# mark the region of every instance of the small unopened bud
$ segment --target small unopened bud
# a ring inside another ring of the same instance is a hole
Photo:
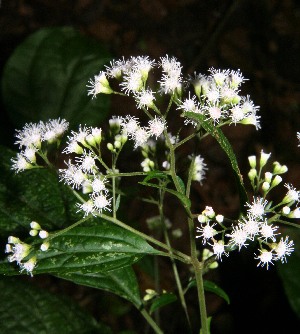
[[[252,181],[253,181],[257,175],[257,173],[256,169],[252,169],[254,168],[250,169],[249,174],[248,172],[248,176],[251,182]]]
[[[37,230],[41,230],[41,227],[37,222],[33,221],[30,223],[30,227],[33,229]]]
[[[271,183],[271,182],[273,175],[271,172],[266,172],[265,175],[265,181],[269,183]]]
[[[110,143],[108,143],[107,146],[108,149],[113,152],[114,150],[114,146]]]
[[[294,218],[299,219],[300,217],[300,209],[299,207],[294,210],[290,212],[291,213],[286,216],[289,218]]]
[[[286,165],[282,165],[278,162],[277,161],[273,163],[273,173],[276,174],[282,174],[287,172],[288,170],[287,166]]]
[[[206,223],[208,220],[208,219],[205,215],[201,214],[200,214],[197,219],[198,219],[198,220],[202,225],[202,223]]]
[[[42,251],[47,251],[50,245],[50,243],[49,242],[45,242],[41,244],[43,245],[40,246],[40,248]]]
[[[278,185],[278,184],[282,182],[282,180],[281,176],[277,175],[276,175],[271,184],[272,187],[274,187]]]
[[[271,185],[267,182],[263,182],[262,186],[262,190],[265,192],[269,190],[270,186]]]
[[[263,152],[263,150],[261,151],[260,162],[260,168],[263,168],[266,164],[268,160],[270,157],[271,153],[268,154]]]
[[[39,237],[42,239],[44,239],[48,237],[49,233],[47,231],[43,230],[42,229],[39,233]]]
[[[282,214],[287,215],[289,214],[291,210],[290,207],[286,206],[285,205],[282,209]]]
[[[35,236],[38,234],[38,230],[37,230],[31,229],[33,230],[30,230],[29,234],[34,237]]]
[[[122,145],[121,141],[117,140],[114,142],[114,147],[118,149],[122,146]]]
[[[251,168],[255,169],[256,167],[256,156],[252,155],[253,156],[249,156],[248,159],[249,163]]]
[[[218,223],[222,223],[224,219],[224,216],[219,214],[215,217],[215,218]]]

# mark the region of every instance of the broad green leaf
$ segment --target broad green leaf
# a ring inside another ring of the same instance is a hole
[[[28,334],[57,334],[59,333],[68,334],[78,333],[85,334],[99,333],[108,334],[112,333],[110,329],[103,325],[97,323],[94,318],[75,304],[69,299],[57,296],[35,286],[29,282],[13,278],[0,278],[0,313],[1,333]]]
[[[210,121],[206,120],[203,115],[190,112],[184,113],[184,117],[185,116],[195,120],[199,122],[201,126],[217,140],[221,147],[227,155],[231,163],[231,165],[235,173],[234,173],[238,186],[240,197],[240,206],[242,211],[246,210],[244,206],[247,201],[248,201],[248,197],[244,186],[243,179],[242,175],[239,169],[235,154],[228,140],[224,135],[220,128],[213,125]]]
[[[18,46],[4,68],[2,84],[2,96],[8,114],[16,127],[21,128],[27,122],[37,122],[60,117],[70,122],[71,128],[77,128],[79,124],[98,125],[105,119],[108,111],[108,96],[101,95],[101,98],[92,99],[87,93],[88,80],[98,73],[108,61],[109,55],[105,48],[94,41],[82,35],[70,27],[57,27],[55,28],[44,28],[34,33]]]
[[[223,289],[222,289],[216,284],[210,281],[206,280],[204,280],[204,287],[205,291],[211,292],[217,295],[222,298],[229,304],[230,304],[230,300],[229,297]],[[191,280],[188,285],[187,288],[187,290],[192,287],[196,287],[196,280]]]
[[[6,237],[17,231],[29,232],[29,225],[32,220],[37,221],[44,229],[53,230],[69,224],[77,220],[80,216],[75,212],[74,203],[75,199],[71,192],[61,183],[59,183],[56,175],[45,169],[39,169],[29,170],[16,174],[11,169],[11,158],[17,154],[3,147],[0,147],[0,231],[1,237]]]
[[[127,266],[127,267],[105,273],[82,273],[78,272],[66,273],[54,275],[64,279],[69,280],[80,285],[83,285],[111,292],[131,302],[138,308],[142,305],[142,301],[140,297],[139,289],[136,277],[134,272],[131,266]]]
[[[300,256],[300,247],[299,249],[300,241],[300,236],[299,229],[285,228],[284,234],[290,236],[289,240],[293,240],[296,246],[294,251],[287,259],[287,263],[282,264],[278,261],[276,265],[278,272],[283,284],[287,297],[292,308],[300,319]]]
[[[57,273],[55,274],[76,272],[87,273],[105,273],[109,271],[119,269],[130,265],[136,262],[142,257],[147,254],[157,255],[161,253],[153,248],[142,238],[134,234],[111,223],[99,222],[98,226],[82,227],[76,227],[54,238],[50,242],[50,248],[45,252],[39,251],[37,256],[38,260],[38,264],[33,274],[46,273]]]
[[[150,310],[150,314],[151,314],[155,311],[160,308],[176,301],[177,299],[176,295],[175,295],[172,293],[163,293],[163,294],[155,298],[152,303],[149,312]]]
[[[174,195],[181,201],[183,205],[188,211],[189,207],[190,209],[191,203],[190,199],[183,194],[178,192],[174,190],[159,186],[160,185],[144,182],[139,182],[139,184],[156,188],[161,189]]]

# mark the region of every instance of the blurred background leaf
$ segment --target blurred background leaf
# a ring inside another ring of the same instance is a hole
[[[60,28],[44,28],[32,34],[22,43],[17,47],[7,62],[3,72],[2,85],[2,95],[4,104],[8,114],[16,128],[22,128],[26,122],[38,122],[61,117],[70,122],[70,128],[77,128],[79,124],[94,126],[101,124],[108,112],[109,101],[107,96],[101,96],[101,99],[92,99],[87,94],[87,86],[88,80],[98,73],[110,59],[108,51],[98,43],[89,38],[82,35],[70,26]]]

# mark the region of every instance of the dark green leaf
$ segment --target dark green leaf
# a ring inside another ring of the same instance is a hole
[[[232,167],[235,173],[235,177],[237,182],[240,196],[240,206],[242,211],[245,211],[245,203],[249,200],[243,182],[243,178],[239,169],[237,161],[233,150],[228,140],[224,135],[220,128],[213,125],[210,121],[206,120],[203,115],[190,112],[184,113],[184,117],[185,116],[195,120],[199,122],[202,127],[216,139],[222,148],[229,158]]]
[[[138,308],[141,306],[142,302],[140,298],[139,288],[135,274],[133,270],[129,265],[127,267],[105,273],[83,273],[77,272],[67,273],[56,275],[57,276],[64,279],[69,280],[75,283],[111,292],[131,302]]]
[[[142,257],[147,254],[161,254],[153,248],[142,238],[126,230],[109,223],[99,222],[98,226],[82,227],[76,227],[56,237],[50,241],[50,248],[45,252],[38,251],[38,264],[33,274],[46,273],[55,273],[55,274],[76,272],[87,273],[103,273],[128,266],[136,262]]]
[[[206,280],[204,280],[204,287],[205,291],[211,292],[219,296],[225,300],[228,304],[230,304],[230,300],[229,297],[223,289],[222,289],[216,284],[210,281]],[[194,287],[196,286],[196,282],[195,280],[191,280],[188,285],[187,290],[192,287]]]
[[[152,303],[149,312],[150,310],[150,314],[151,314],[155,311],[160,308],[176,301],[177,299],[176,295],[175,295],[172,293],[163,293],[163,294],[155,298]]]
[[[76,333],[87,334],[97,333],[110,334],[111,332],[106,326],[98,324],[91,315],[85,312],[70,300],[66,298],[56,296],[34,286],[29,282],[22,281],[14,278],[0,278],[0,313],[1,333],[26,334],[55,334],[59,333],[70,334]]]
[[[59,228],[77,220],[80,216],[75,212],[74,203],[74,197],[63,184],[58,182],[58,176],[45,169],[40,169],[28,170],[16,175],[11,169],[11,163],[10,159],[16,154],[4,147],[0,147],[0,233],[3,238],[17,231],[21,230],[29,232],[29,225],[32,220],[37,221],[45,229],[50,230]]]
[[[68,189],[65,185],[58,181],[58,176],[47,169],[37,169],[29,170],[16,174],[11,169],[11,158],[15,157],[16,153],[4,147],[0,147],[0,233],[2,237],[6,237],[12,234],[14,235],[20,231],[25,232],[27,237],[28,235],[30,222],[34,220],[40,223],[43,228],[49,231],[70,225],[80,219],[82,215],[78,213],[75,204],[77,200],[70,189]]]
[[[300,273],[300,247],[299,249],[300,241],[300,234],[298,229],[287,228],[284,230],[284,234],[285,234],[290,236],[289,240],[293,240],[295,245],[297,246],[291,256],[287,257],[287,263],[282,264],[278,261],[276,265],[279,275],[281,278],[287,297],[292,308],[300,319],[300,279],[299,281]]]
[[[21,128],[27,122],[37,122],[59,117],[64,118],[70,122],[71,128],[78,127],[79,123],[90,125],[99,125],[107,115],[108,109],[108,96],[101,95],[101,98],[93,99],[87,95],[87,86],[88,80],[98,73],[108,61],[108,53],[102,46],[77,32],[72,27],[64,27],[60,28],[47,28],[39,30],[30,36],[16,49],[4,68],[2,87],[3,98],[6,110],[16,127]]]

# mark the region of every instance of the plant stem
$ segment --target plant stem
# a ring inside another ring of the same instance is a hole
[[[165,253],[161,253],[161,255],[167,256],[169,256],[170,252],[171,251],[174,258],[175,258],[185,263],[191,263],[191,260],[189,256],[179,251],[174,249],[170,249],[167,245],[147,235],[120,221],[119,220],[107,215],[103,214],[98,214],[98,216],[106,220],[110,221],[123,228],[135,234],[152,243],[168,251],[169,254],[167,255]]]
[[[154,320],[152,318],[148,312],[144,309],[144,308],[140,310],[141,313],[144,317],[155,332],[157,334],[163,334],[163,332],[158,326]]]
[[[196,281],[199,305],[200,311],[200,315],[202,330],[201,334],[208,334],[207,316],[205,298],[203,280],[203,272],[204,274],[203,267],[203,263],[198,261],[197,254],[196,244],[195,241],[194,224],[192,219],[188,217],[189,232],[190,236],[191,252],[191,256],[193,268],[194,268]]]

